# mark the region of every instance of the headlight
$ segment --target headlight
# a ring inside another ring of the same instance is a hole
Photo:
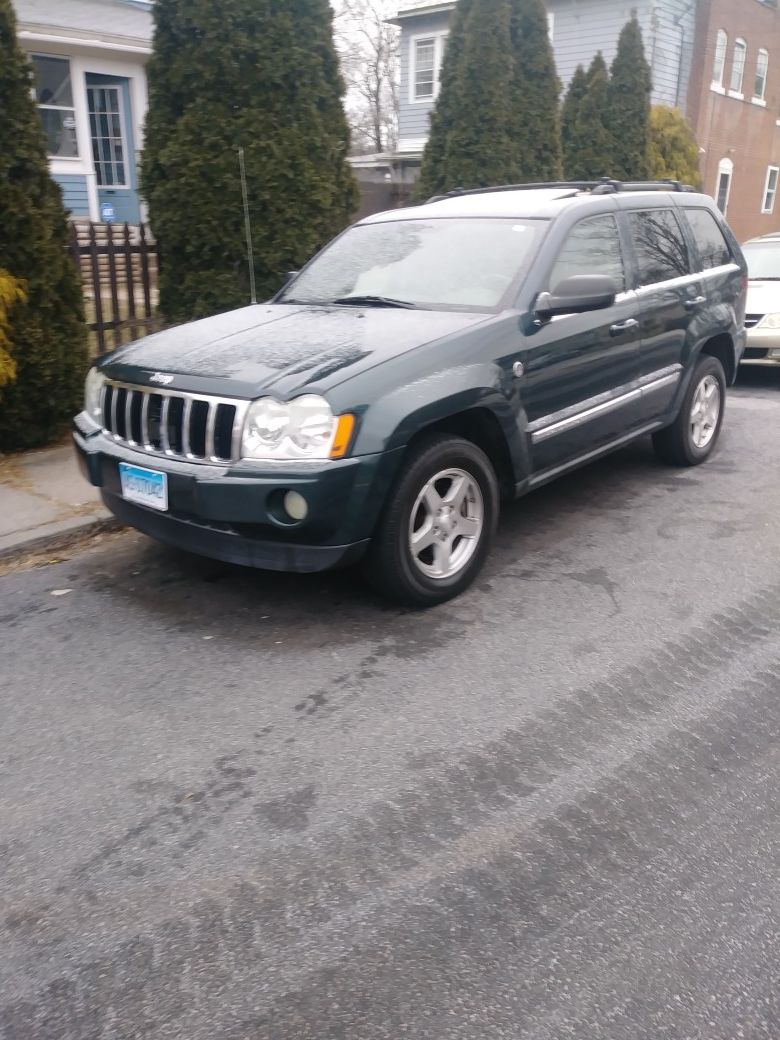
[[[88,372],[85,383],[84,410],[92,420],[102,426],[102,413],[101,404],[102,392],[106,382],[106,378],[97,368],[93,367]]]
[[[756,327],[776,330],[780,328],[780,313],[769,313],[757,323]]]
[[[306,395],[286,403],[279,402],[271,398],[260,399],[250,404],[245,421],[242,439],[242,458],[278,460],[325,459],[344,456],[355,420],[351,415],[336,417],[325,399],[315,395]]]

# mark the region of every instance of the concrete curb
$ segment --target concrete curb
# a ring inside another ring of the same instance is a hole
[[[97,516],[93,515],[85,517],[75,517],[43,525],[31,532],[11,535],[0,538],[0,563],[22,556],[64,549],[78,540],[98,534],[121,529],[124,525],[111,515]]]

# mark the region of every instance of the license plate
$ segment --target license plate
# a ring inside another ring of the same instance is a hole
[[[119,463],[119,470],[123,499],[161,511],[167,511],[168,505],[167,474],[124,463]]]

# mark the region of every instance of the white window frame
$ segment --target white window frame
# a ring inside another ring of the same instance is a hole
[[[731,74],[729,82],[729,96],[740,100],[744,100],[744,79],[747,62],[747,44],[745,40],[741,38],[736,38],[732,54]],[[737,68],[737,57],[738,51],[741,52],[742,57],[740,73],[738,82],[735,86],[735,72]]]
[[[432,105],[438,96],[443,58],[446,41],[449,34],[447,30],[439,30],[431,32],[414,34],[410,38],[409,65],[409,104],[425,104]],[[432,96],[416,97],[416,58],[418,41],[434,41],[434,79]]]
[[[52,59],[66,63],[68,67],[68,74],[73,102],[72,106],[67,106],[45,103],[41,103],[37,95],[37,90],[33,86],[33,94],[38,112],[42,109],[54,111],[70,112],[74,122],[74,132],[76,136],[76,144],[77,154],[73,156],[65,156],[53,155],[47,152],[47,158],[51,161],[80,164],[82,160],[81,154],[81,142],[79,138],[79,126],[76,114],[76,95],[72,61],[67,55],[46,53],[36,51],[30,53],[30,63],[33,64],[35,58]]]
[[[714,198],[717,205],[718,197],[720,192],[721,178],[727,177],[727,187],[722,214],[726,216],[730,199],[730,194],[732,185],[734,164],[732,160],[728,158],[724,158],[719,162]]]
[[[125,94],[118,84],[108,83],[110,84],[89,84],[86,89],[88,118],[90,114],[89,95],[91,90],[101,89],[116,91],[118,99],[118,111],[120,126],[125,182],[121,184],[97,184],[98,191],[127,190],[131,188],[131,182],[130,178],[131,172],[129,163],[135,159],[130,154],[125,117]],[[94,143],[91,131],[91,119],[90,122],[90,151],[97,181],[97,173],[98,161],[94,154]]]
[[[768,165],[767,174],[765,183],[761,213],[764,214],[772,214],[774,210],[778,189],[778,180],[780,180],[780,167],[773,165]],[[770,189],[770,182],[772,178],[772,174],[774,174],[774,186]]]
[[[714,56],[713,67],[712,88],[719,92],[725,92],[724,84],[724,80],[728,47],[728,35],[725,30],[719,29],[716,36],[715,52]]]
[[[762,105],[766,105],[766,92],[769,64],[769,53],[766,49],[762,48],[758,51],[756,62],[756,70],[752,102]],[[759,76],[761,76],[761,90],[759,94],[755,89],[758,84]]]

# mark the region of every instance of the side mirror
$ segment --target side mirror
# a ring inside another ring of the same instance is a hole
[[[553,291],[540,293],[536,301],[535,312],[539,318],[548,319],[555,316],[582,313],[604,309],[613,305],[618,292],[618,284],[608,275],[576,275],[565,279],[558,284]]]

